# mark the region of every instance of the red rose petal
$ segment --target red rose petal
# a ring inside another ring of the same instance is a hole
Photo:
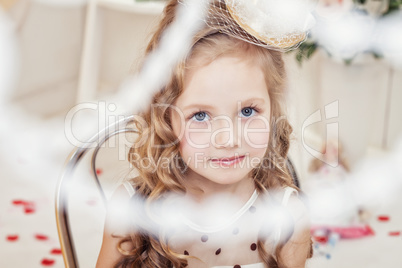
[[[17,235],[8,235],[7,238],[8,241],[13,242],[18,240],[19,238],[19,236]]]
[[[103,170],[99,168],[97,170],[96,168],[96,173],[97,175],[101,175],[103,172]]]
[[[326,236],[314,236],[314,240],[318,242],[319,243],[327,243],[328,239],[328,237]]]
[[[43,260],[42,258],[41,264],[44,266],[52,266],[55,262],[55,260],[51,259],[44,258]]]
[[[18,200],[14,200],[11,202],[15,205],[26,205],[26,201],[17,199]]]
[[[12,204],[18,206],[24,206],[24,210],[25,214],[30,214],[35,212],[35,203],[31,201],[27,201],[19,199],[17,199],[12,201]]]
[[[390,233],[389,231],[389,236],[400,236],[400,231],[391,231]]]
[[[35,237],[37,240],[42,240],[40,241],[48,240],[48,236],[41,234],[36,234]]]
[[[53,249],[52,249],[50,253],[54,255],[57,255],[62,254],[62,253],[61,249],[55,248]]]
[[[35,209],[32,207],[25,207],[24,210],[25,214],[31,214],[35,212]]]
[[[379,215],[378,218],[379,221],[385,222],[390,220],[390,217],[385,215]]]

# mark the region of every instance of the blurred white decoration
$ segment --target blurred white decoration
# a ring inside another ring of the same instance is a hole
[[[252,1],[246,0],[228,0],[227,4],[236,11],[236,15],[249,26],[254,30],[262,35],[266,35],[271,38],[277,38],[290,33],[299,32],[303,32],[311,28],[309,17],[312,7],[312,2],[307,0],[302,1],[288,0],[256,0]]]
[[[393,13],[388,16],[382,17],[378,22],[374,36],[373,49],[383,56],[391,62],[397,67],[402,68],[402,11],[398,11]]]
[[[399,0],[352,0],[326,1],[322,0],[317,8],[316,16],[317,22],[316,27],[312,30],[308,40],[300,46],[296,58],[300,64],[304,59],[309,59],[314,53],[317,47],[323,47],[332,57],[343,59],[346,63],[350,63],[357,55],[364,53],[372,53],[376,59],[383,56],[400,66],[401,59],[400,52],[397,48],[401,47],[400,27],[402,2]]]
[[[318,15],[323,18],[330,19],[337,19],[341,16],[346,13],[351,9],[353,5],[353,1],[351,0],[318,0],[318,3],[315,10]]]
[[[351,174],[350,189],[353,189],[353,195],[358,203],[366,206],[379,207],[391,204],[401,194],[402,186],[402,138],[399,142],[393,151],[384,156],[363,161],[360,165],[356,167],[356,171]]]
[[[311,217],[311,222],[315,225],[349,226],[357,222],[358,214],[358,203],[353,199],[352,191],[347,183],[342,178],[335,175],[341,168],[330,168],[334,170],[329,175],[319,178],[313,177],[309,183],[306,183],[306,193],[308,193],[310,201]]]
[[[368,13],[369,15],[374,16],[379,16],[385,13],[388,9],[389,4],[389,0],[354,0],[355,3],[357,8]]]
[[[343,59],[351,59],[360,54],[370,49],[373,30],[375,26],[375,21],[372,17],[356,12],[350,12],[336,20],[328,21],[320,20],[319,23],[312,33],[318,43],[325,48],[325,49],[332,57]]]

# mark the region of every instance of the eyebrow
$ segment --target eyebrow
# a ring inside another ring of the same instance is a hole
[[[203,104],[193,103],[195,104],[191,104],[184,106],[186,107],[183,107],[182,111],[185,112],[187,110],[199,109],[204,110],[213,110],[215,107],[211,105]]]
[[[215,109],[215,107],[211,105],[205,104],[194,103],[192,104],[186,105],[182,110],[183,112],[187,110],[196,109],[207,110],[211,110]],[[247,103],[260,102],[261,104],[265,104],[265,100],[262,98],[250,98],[239,102],[243,103]]]
[[[265,100],[262,98],[252,98],[242,101],[242,103],[248,103],[259,102],[263,104],[265,104]]]

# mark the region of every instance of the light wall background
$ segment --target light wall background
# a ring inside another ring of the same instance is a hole
[[[20,54],[20,66],[16,86],[13,92],[13,100],[27,111],[46,117],[63,114],[79,102],[100,99],[107,93],[116,91],[129,73],[137,67],[148,40],[162,8],[158,5],[147,8],[135,8],[130,1],[117,1],[115,5],[108,2],[93,4],[78,1],[74,4],[67,5],[56,1],[33,1],[21,0],[8,7],[9,16],[15,22]],[[402,124],[398,116],[402,114],[400,103],[402,99],[402,73],[384,59],[375,60],[371,55],[361,55],[349,66],[339,60],[331,58],[322,50],[301,65],[297,64],[292,53],[284,56],[288,66],[289,84],[289,114],[293,125],[296,141],[292,149],[292,154],[298,168],[303,176],[312,156],[305,150],[306,145],[320,152],[326,138],[326,123],[339,122],[339,136],[346,156],[353,166],[371,150],[389,150],[396,144],[402,131]],[[324,117],[325,106],[338,100],[339,116],[327,122],[323,120],[307,127],[302,134],[302,126],[306,119],[320,108]]]

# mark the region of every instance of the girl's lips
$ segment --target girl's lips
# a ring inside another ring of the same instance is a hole
[[[228,158],[215,158],[211,159],[212,162],[218,164],[222,166],[231,166],[240,162],[244,159],[245,156],[244,155],[242,156],[235,156]]]

